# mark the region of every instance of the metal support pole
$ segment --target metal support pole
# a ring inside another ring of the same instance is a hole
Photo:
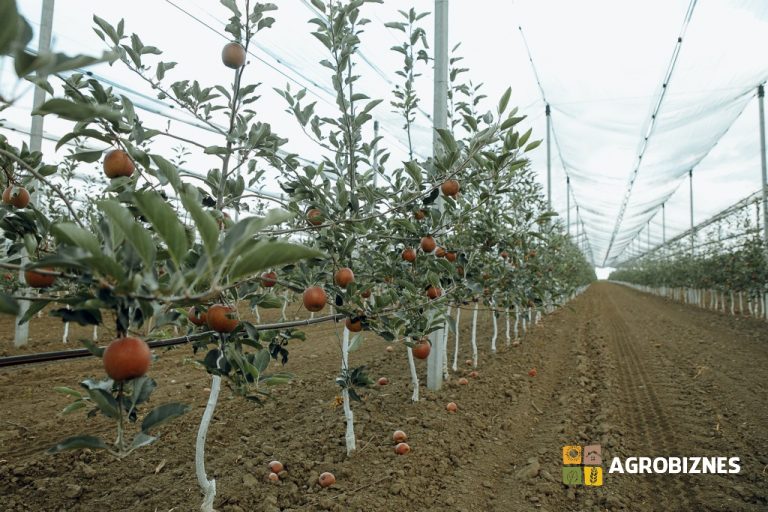
[[[651,248],[650,226],[650,221],[649,219],[647,226],[647,251],[650,252]]]
[[[580,234],[579,235],[580,227],[580,220],[579,207],[577,204],[576,211],[576,234],[577,240],[579,240]]]
[[[54,11],[54,0],[44,0],[41,13],[38,52],[42,54],[50,52]],[[29,307],[29,301],[19,301],[20,307],[19,315],[16,320],[14,342],[15,347],[27,345],[29,334],[29,322],[19,325],[19,321],[26,313]],[[43,116],[32,116],[30,134],[30,151],[40,151],[42,147],[43,129]],[[45,102],[46,92],[42,87],[35,87],[33,102],[33,110],[37,109]],[[19,280],[24,283],[23,271],[19,271]],[[22,259],[22,266],[28,262],[26,253]],[[32,198],[34,205],[34,192]],[[42,78],[46,78],[42,75],[38,74]],[[32,189],[36,188],[33,184]]]
[[[567,220],[567,229],[568,235],[570,238],[570,224],[571,226],[570,217],[570,194],[571,196],[570,187],[570,178],[568,175],[566,179],[567,187],[567,216],[566,214]]]
[[[765,123],[764,100],[764,87],[761,83],[758,88],[758,99],[759,111],[760,133],[761,167],[762,179],[762,198],[763,220],[763,240],[766,251],[768,251],[768,186],[768,173],[766,157],[766,142]]]
[[[755,212],[756,218],[755,216],[756,224],[756,229],[759,231],[761,228],[761,224],[760,217],[761,213],[760,202],[756,200],[755,203],[755,208],[756,206]]]
[[[551,211],[552,209],[551,186],[551,111],[548,103],[545,108],[546,119],[547,141],[547,196],[548,206]]]
[[[433,152],[436,156],[440,138],[436,129],[447,129],[448,89],[448,56],[449,0],[435,0],[434,78],[433,133]],[[443,380],[443,359],[446,355],[442,341],[444,328],[430,334],[431,349],[427,363],[427,388],[433,390],[440,390]]]
[[[694,204],[693,187],[692,168],[689,171],[689,181],[690,203],[690,214],[691,236],[691,256],[693,256],[694,252],[695,235],[694,228]]]

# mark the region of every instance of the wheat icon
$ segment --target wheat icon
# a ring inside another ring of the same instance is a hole
[[[589,480],[591,485],[595,485],[597,483],[598,479],[598,471],[596,467],[592,467],[590,471]]]

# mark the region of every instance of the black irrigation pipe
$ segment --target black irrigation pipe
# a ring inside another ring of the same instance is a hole
[[[12,356],[0,358],[0,368],[55,361],[87,357],[93,355],[87,348],[77,349]],[[256,330],[260,331],[309,325],[344,319],[346,315],[336,314],[313,319],[271,324],[264,324],[255,326]],[[206,331],[206,332],[162,340],[148,341],[149,348],[160,348],[180,345],[203,339],[212,335],[215,331]]]

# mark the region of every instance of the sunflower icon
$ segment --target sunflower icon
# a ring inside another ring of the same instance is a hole
[[[582,447],[577,445],[563,446],[563,465],[576,465],[582,463]]]

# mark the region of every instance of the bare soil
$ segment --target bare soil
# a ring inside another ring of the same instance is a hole
[[[404,346],[386,353],[384,342],[368,334],[364,347],[352,354],[352,365],[367,364],[373,377],[387,376],[391,384],[366,390],[363,403],[353,403],[359,449],[350,459],[345,456],[343,411],[335,404],[339,390],[334,381],[341,360],[335,325],[323,324],[307,329],[307,342],[293,344],[287,370],[297,375],[292,383],[274,390],[275,399],[260,407],[224,391],[208,436],[207,469],[217,480],[219,511],[519,511],[768,511],[768,324],[754,319],[731,317],[672,302],[613,284],[598,283],[563,309],[547,317],[516,346],[506,347],[502,320],[498,354],[490,354],[490,315],[481,315],[479,377],[460,387],[455,380],[468,372],[470,311],[462,312],[460,370],[439,392],[422,391],[422,401],[413,404]],[[0,508],[4,511],[198,511],[201,498],[194,475],[194,440],[211,378],[196,365],[189,346],[160,351],[150,374],[160,383],[152,402],[183,401],[192,405],[191,413],[162,429],[160,441],[119,462],[100,452],[80,451],[51,456],[43,451],[63,438],[80,432],[113,437],[112,425],[102,418],[86,419],[83,414],[58,415],[70,400],[52,391],[55,386],[75,386],[84,378],[102,376],[100,361],[92,358],[0,370]],[[605,472],[613,456],[740,456],[742,472],[729,475],[606,475],[603,487],[567,487],[561,483],[562,445],[601,443]],[[30,352],[62,349],[60,320],[44,317],[33,321]],[[13,355],[11,320],[0,317],[0,355]],[[268,461],[282,460],[288,473],[278,485],[265,482]],[[412,453],[396,456],[390,435],[399,428],[407,432]],[[324,490],[315,483],[322,471],[333,471],[338,483]],[[73,338],[90,335],[90,329],[73,327]],[[459,413],[447,414],[445,403],[456,401]],[[425,380],[426,364],[419,361],[420,377]]]

